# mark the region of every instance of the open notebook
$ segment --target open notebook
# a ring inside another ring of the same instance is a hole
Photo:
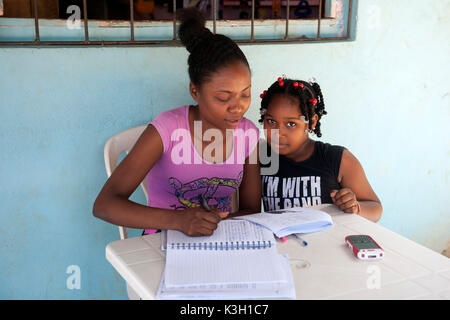
[[[316,209],[299,207],[297,207],[271,211],[236,217],[235,219],[244,220],[252,222],[269,229],[279,238],[295,233],[309,233],[323,230],[332,226],[333,224],[331,217],[328,213]]]
[[[222,220],[212,236],[198,237],[190,237],[176,230],[167,230],[167,243],[166,264],[162,283],[164,289],[178,289],[209,286],[216,286],[223,288],[242,285],[257,286],[292,282],[292,278],[287,275],[286,268],[276,249],[274,236],[272,232],[255,224],[242,220],[230,220]]]

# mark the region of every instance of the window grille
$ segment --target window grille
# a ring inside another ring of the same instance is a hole
[[[309,19],[292,19],[293,4],[298,6],[308,1],[281,0],[281,7],[284,12],[284,19],[255,19],[255,0],[244,1],[251,3],[249,19],[245,20],[218,20],[217,11],[218,0],[211,0],[211,19],[206,22],[214,34],[218,31],[217,23],[238,28],[249,24],[250,32],[249,37],[233,39],[238,43],[295,43],[321,41],[331,41],[350,40],[350,32],[353,0],[318,0],[318,13],[317,18]],[[0,47],[23,46],[41,47],[48,46],[166,46],[180,46],[181,42],[177,38],[177,22],[176,18],[177,8],[177,0],[173,0],[173,18],[171,22],[172,35],[172,39],[156,40],[149,40],[135,39],[136,22],[134,15],[134,0],[129,0],[129,19],[127,23],[130,29],[128,39],[124,40],[100,40],[90,37],[89,27],[88,6],[87,0],[82,0],[82,15],[80,21],[84,31],[84,39],[78,41],[62,40],[43,40],[41,36],[41,21],[38,10],[37,0],[30,0],[34,25],[34,39],[25,41],[19,40],[3,39],[0,32]],[[314,36],[295,36],[291,36],[292,23],[301,21],[310,21],[310,26],[317,23],[317,28]],[[284,25],[284,35],[277,37],[258,37],[255,33],[256,26],[265,25]],[[341,4],[340,16],[323,17],[324,4]],[[340,30],[334,35],[323,35],[321,28],[324,20],[328,21],[335,27],[340,24]],[[2,12],[2,0],[0,0],[0,15]],[[151,27],[154,22],[150,21],[146,25]],[[9,19],[0,17],[0,21]],[[344,7],[346,15],[342,12]],[[4,27],[0,22],[0,27]]]

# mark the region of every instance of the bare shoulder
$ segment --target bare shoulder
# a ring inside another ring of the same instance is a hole
[[[344,148],[341,161],[339,173],[339,182],[341,182],[344,176],[348,176],[349,173],[357,171],[363,171],[362,165],[355,155],[352,154],[348,149]]]
[[[160,158],[163,153],[163,142],[157,130],[152,125],[148,125],[128,154],[114,171],[106,183],[104,189],[117,194],[128,196],[133,192],[151,169]]]
[[[149,124],[143,132],[126,158],[131,163],[133,168],[140,168],[148,172],[151,168],[159,159],[163,153],[163,144],[162,139],[155,127],[153,125]]]
[[[359,161],[354,154],[349,151],[348,149],[344,148],[342,156],[342,160],[348,162],[358,162],[359,164]]]

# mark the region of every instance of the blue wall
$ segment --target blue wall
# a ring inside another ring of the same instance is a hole
[[[188,92],[187,53],[184,48],[173,47],[129,48],[0,48],[0,178],[0,299],[127,299],[124,282],[105,259],[105,245],[119,238],[117,227],[94,218],[91,213],[93,202],[106,179],[103,157],[103,144],[112,135],[127,128],[147,123],[161,111],[192,102]],[[258,118],[259,93],[280,75],[307,79],[314,75],[321,85],[329,114],[323,118],[321,140],[346,146],[359,158],[373,187],[383,202],[384,212],[380,224],[439,252],[443,250],[450,236],[449,159],[450,154],[448,72],[449,58],[450,2],[437,0],[426,2],[416,1],[360,0],[359,4],[356,40],[349,42],[267,45],[241,45],[252,67],[253,100],[247,117],[256,122]],[[78,265],[81,271],[81,289],[68,290],[66,269],[71,265]],[[137,201],[145,200],[139,189],[132,197]],[[138,230],[129,232],[132,237],[139,234]]]

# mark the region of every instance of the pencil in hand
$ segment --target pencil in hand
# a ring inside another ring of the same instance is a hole
[[[211,212],[212,211],[211,209],[207,203],[206,199],[200,194],[198,197],[200,201],[201,206],[207,211]]]
[[[228,215],[229,214],[228,212],[220,211],[216,208],[208,206],[206,199],[201,195],[199,195],[198,198],[202,207],[207,211],[215,214],[218,215],[220,219],[225,219]]]

